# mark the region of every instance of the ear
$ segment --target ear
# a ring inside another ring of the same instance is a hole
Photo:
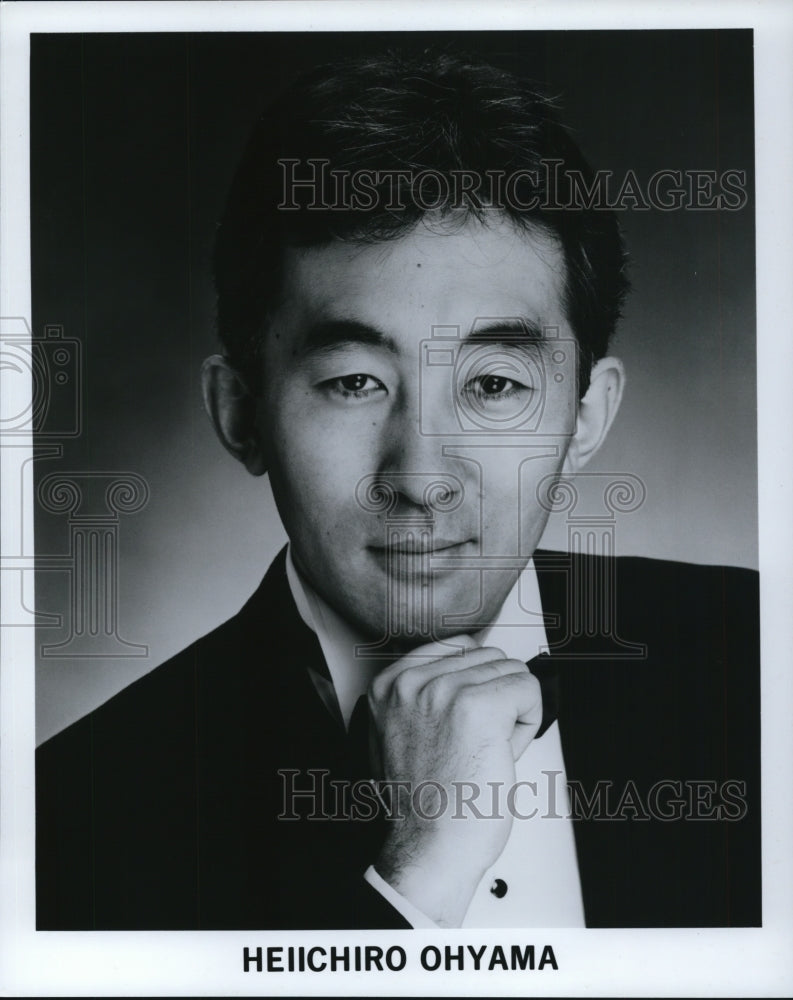
[[[252,394],[240,373],[221,355],[213,355],[206,359],[202,367],[202,385],[204,404],[219,439],[228,452],[244,464],[252,475],[262,475],[268,468],[255,423],[256,409],[256,397]]]
[[[603,443],[619,408],[625,383],[624,369],[620,360],[611,356],[600,360],[593,366],[589,387],[579,405],[576,430],[570,442],[563,468],[564,473],[572,474],[585,466]]]

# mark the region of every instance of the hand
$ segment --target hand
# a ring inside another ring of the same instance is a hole
[[[515,762],[530,744],[542,721],[542,701],[539,683],[522,661],[507,659],[502,651],[491,647],[478,648],[470,637],[462,636],[453,640],[463,647],[462,655],[436,643],[420,647],[382,671],[369,686],[369,708],[377,732],[383,776],[388,781],[409,783],[410,792],[402,796],[400,813],[406,817],[394,821],[375,868],[382,878],[441,926],[460,926],[481,876],[502,852],[513,822],[504,808],[503,788],[515,783]],[[458,808],[460,788],[468,798],[472,789],[465,782],[480,790],[476,805],[487,818],[477,818],[469,807]],[[492,810],[492,782],[500,782],[498,810]],[[423,782],[432,782],[417,799],[415,789]]]

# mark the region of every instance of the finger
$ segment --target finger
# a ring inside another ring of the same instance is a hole
[[[463,633],[442,641],[437,640],[417,646],[400,659],[410,659],[414,657],[418,660],[433,659],[451,655],[459,655],[459,648],[466,650],[475,648],[479,645],[471,635]]]
[[[517,761],[523,754],[534,738],[542,723],[543,709],[542,690],[538,679],[527,670],[529,681],[528,686],[524,684],[520,690],[526,693],[518,708],[513,731],[510,737],[514,760]]]
[[[508,673],[478,684],[469,685],[459,690],[454,704],[456,712],[462,710],[468,717],[468,723],[486,731],[489,737],[509,740],[515,760],[521,755],[534,737],[542,721],[542,696],[539,681],[524,666],[522,671]]]
[[[481,686],[486,689],[489,696],[499,705],[512,712],[514,723],[539,726],[542,715],[542,693],[539,680],[524,666],[523,671],[510,673]]]
[[[539,717],[528,723],[517,721],[512,735],[510,741],[513,753],[513,760],[518,761],[536,736],[541,724],[542,718],[542,706],[540,703],[539,710]]]
[[[388,696],[395,684],[399,681],[397,692],[402,699],[408,700],[416,695],[419,690],[426,682],[439,675],[463,670],[472,665],[505,658],[505,653],[495,647],[479,647],[474,644],[463,650],[462,654],[454,653],[432,659],[425,658],[419,659],[413,654],[403,657],[380,672],[374,679],[370,687],[370,693],[376,702]]]
[[[402,656],[387,668],[383,673],[394,671],[396,674],[407,667],[424,665],[430,662],[443,659],[461,658],[471,651],[480,648],[480,644],[476,642],[474,638],[466,634],[451,637],[448,641],[436,641],[418,646]]]
[[[440,701],[447,700],[455,696],[456,691],[466,686],[474,686],[483,684],[511,674],[521,674],[527,672],[526,664],[521,660],[508,659],[502,655],[494,659],[489,651],[487,659],[481,660],[477,657],[472,656],[465,661],[471,664],[452,670],[445,669],[444,660],[432,665],[436,670],[427,671],[424,682],[418,693],[419,697],[424,696]]]

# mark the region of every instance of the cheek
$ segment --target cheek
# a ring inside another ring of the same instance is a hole
[[[301,523],[302,531],[311,533],[318,529],[320,520],[324,526],[338,527],[344,513],[348,516],[355,503],[355,485],[365,473],[359,449],[351,446],[349,435],[339,433],[332,424],[314,419],[312,415],[297,411],[293,408],[284,408],[281,418],[270,422],[270,474],[274,494],[285,523]]]
[[[495,450],[500,460],[491,462],[483,469],[484,487],[481,497],[481,510],[483,522],[487,531],[504,537],[516,532],[523,534],[534,527],[542,528],[547,520],[549,509],[548,492],[561,471],[567,447],[566,440],[560,454],[527,459],[516,450],[507,448]]]
[[[287,518],[297,511],[310,519],[321,512],[327,517],[330,511],[339,504],[345,490],[343,473],[339,466],[329,461],[327,452],[320,448],[313,447],[310,441],[291,441],[282,441],[282,447],[277,448],[271,468],[271,482],[279,504],[286,507],[284,513]]]

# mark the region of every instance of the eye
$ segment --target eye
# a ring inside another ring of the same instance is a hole
[[[344,398],[365,399],[377,393],[386,391],[384,384],[373,376],[363,373],[353,373],[323,382],[323,387],[332,393]]]
[[[509,398],[519,392],[527,390],[528,387],[517,381],[502,375],[487,374],[471,379],[464,385],[464,393],[481,401],[491,400],[496,401]]]

